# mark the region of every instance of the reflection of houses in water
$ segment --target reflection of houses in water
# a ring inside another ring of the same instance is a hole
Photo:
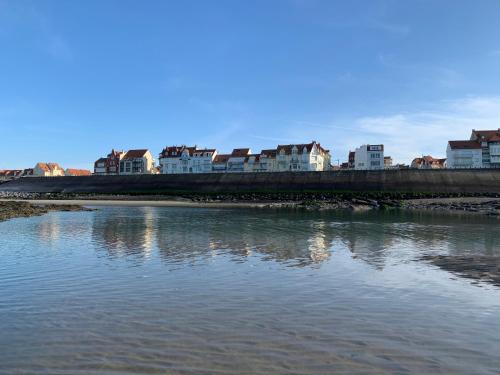
[[[59,215],[50,214],[52,215],[47,215],[43,217],[43,220],[40,220],[37,225],[37,234],[41,241],[49,243],[56,241],[60,238],[61,227]]]
[[[234,260],[241,260],[251,255],[260,254],[266,260],[291,262],[295,265],[305,265],[321,262],[329,258],[332,238],[327,225],[316,220],[302,220],[301,225],[297,225],[290,213],[269,215],[252,215],[231,211],[230,219],[221,211],[214,212],[193,210],[193,212],[177,217],[175,221],[168,217],[163,217],[157,232],[157,240],[160,256],[169,261],[179,261],[207,259],[220,251],[235,256]]]
[[[109,255],[116,256],[136,256],[142,258],[148,258],[154,246],[155,216],[154,208],[148,207],[134,209],[130,208],[113,210],[113,213],[95,216],[93,224],[92,236],[95,241],[103,246],[107,251]]]

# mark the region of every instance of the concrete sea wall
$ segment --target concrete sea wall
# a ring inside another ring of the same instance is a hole
[[[121,176],[59,177],[46,178],[25,178],[0,184],[0,191],[18,192],[57,193],[142,193],[147,194],[166,193],[261,192],[278,192],[315,190],[320,191],[377,191],[427,193],[455,193],[476,194],[487,193],[500,194],[500,169],[462,170],[413,170],[409,170],[300,172],[261,173],[198,174]]]

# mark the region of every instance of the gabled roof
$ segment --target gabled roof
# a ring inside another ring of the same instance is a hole
[[[141,158],[145,156],[145,154],[149,151],[146,149],[139,149],[135,150],[131,150],[127,151],[123,158],[124,159]]]
[[[23,171],[21,170],[0,170],[0,176],[9,177],[15,177],[21,175]]]
[[[88,170],[82,169],[75,169],[67,168],[65,172],[66,175],[77,176],[90,176],[91,174],[92,173]]]
[[[463,140],[458,140],[456,141],[450,141],[448,142],[451,149],[481,149],[481,145],[479,142],[475,141],[467,140],[469,141]]]
[[[47,163],[39,162],[35,167],[35,168],[37,167],[45,171],[46,172],[50,172],[59,169],[59,170],[63,170],[61,166],[57,163],[53,163],[51,162]]]
[[[314,141],[310,142],[312,143],[304,144],[294,144],[282,145],[278,145],[277,150],[278,154],[279,153],[283,150],[286,155],[288,155],[292,153],[292,148],[293,150],[294,146],[298,148],[297,149],[298,154],[302,154],[304,150],[305,149],[307,153],[310,153],[313,147],[316,146],[319,152],[322,153],[327,153],[330,151],[325,149],[319,145],[321,144]]]
[[[261,154],[262,156],[271,157],[276,157],[277,153],[277,150],[275,149],[264,149],[266,150],[261,150]]]
[[[160,158],[179,157],[186,149],[189,155],[191,157],[196,150],[196,145],[194,146],[189,147],[185,145],[180,145],[182,146],[169,146],[164,148],[160,154]]]
[[[216,155],[212,163],[218,164],[225,163],[226,163],[232,155],[228,154],[220,154]]]
[[[477,130],[473,129],[472,132],[470,140],[492,141],[491,137],[500,136],[500,129],[492,130]]]
[[[237,148],[232,150],[231,156],[236,157],[242,157],[250,155],[250,149],[248,148]]]

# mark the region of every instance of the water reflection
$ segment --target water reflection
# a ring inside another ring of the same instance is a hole
[[[474,217],[465,218],[403,213],[396,214],[366,213],[361,214],[343,213],[318,213],[248,210],[189,209],[144,207],[146,208],[120,208],[106,209],[105,215],[96,215],[93,222],[92,235],[94,242],[100,243],[110,257],[132,257],[136,259],[147,259],[156,248],[158,256],[167,263],[192,262],[207,260],[221,253],[230,255],[233,261],[244,261],[248,256],[258,255],[264,260],[283,262],[296,267],[319,264],[331,258],[333,249],[337,247],[347,248],[355,257],[378,269],[383,269],[390,262],[416,259],[424,255],[442,254],[455,255],[480,254],[499,257],[499,227],[493,225],[491,220]]]
[[[112,210],[106,215],[98,215],[94,216],[92,231],[92,238],[94,242],[103,244],[105,249],[110,257],[132,256],[137,259],[145,259],[149,257],[154,247],[156,214],[153,208],[149,207],[145,207],[128,211],[126,210]]]

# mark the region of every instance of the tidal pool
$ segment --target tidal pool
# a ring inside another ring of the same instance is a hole
[[[500,220],[479,217],[436,214],[386,213],[328,213],[257,209],[176,208],[159,207],[102,207],[92,212],[53,212],[43,216],[0,221],[0,374],[354,374],[359,373],[498,374],[500,370],[500,288],[495,278],[464,271],[459,267],[447,267],[446,258],[468,263],[468,259],[482,259],[491,264],[500,260]]]

